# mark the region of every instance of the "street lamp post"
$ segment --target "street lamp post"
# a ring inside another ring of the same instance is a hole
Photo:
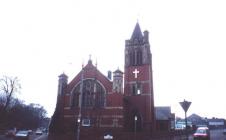
[[[191,102],[187,101],[186,102],[185,98],[183,102],[179,102],[185,113],[185,126],[186,136],[188,140],[187,126],[187,112],[191,104]]]
[[[137,125],[136,127],[137,123],[136,125],[137,121],[137,116],[135,114],[134,121],[134,127],[135,139],[136,140],[136,131],[137,131],[136,129]]]
[[[83,73],[84,69],[82,67],[81,78],[80,92],[79,105],[79,112],[77,120],[78,125],[77,130],[77,136],[76,140],[79,140],[80,138],[80,130],[82,115],[82,102],[83,96],[82,98],[83,94],[83,86],[84,72]]]
[[[80,117],[78,117],[77,121],[78,125],[77,132],[77,140],[79,140],[80,136],[80,120],[81,122]]]

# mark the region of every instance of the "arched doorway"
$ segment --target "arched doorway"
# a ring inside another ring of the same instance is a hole
[[[143,127],[142,123],[143,125],[142,121],[143,123],[143,120],[142,115],[137,111],[133,111],[132,114],[132,120],[131,118],[132,122],[131,125],[132,123],[132,125],[131,129],[132,127],[132,131],[141,132]]]

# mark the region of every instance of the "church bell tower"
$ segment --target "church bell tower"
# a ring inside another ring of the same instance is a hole
[[[155,130],[155,123],[154,100],[153,87],[152,64],[152,57],[150,49],[149,38],[149,34],[147,30],[142,33],[138,22],[135,27],[135,28],[130,39],[125,41],[125,68],[124,72],[125,76],[124,83],[124,95],[125,121],[125,127],[128,131],[132,131],[136,128],[136,131],[151,133]]]

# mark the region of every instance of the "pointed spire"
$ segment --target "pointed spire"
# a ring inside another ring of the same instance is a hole
[[[82,59],[82,70],[84,67],[84,59]]]
[[[96,59],[96,62],[95,65],[97,69],[97,57]]]
[[[90,53],[89,57],[88,64],[92,64],[91,55]]]
[[[132,35],[131,38],[131,40],[138,39],[138,40],[142,40],[143,36],[138,22],[137,22]]]

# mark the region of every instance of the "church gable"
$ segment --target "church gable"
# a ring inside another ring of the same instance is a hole
[[[102,84],[106,91],[106,93],[108,93],[112,91],[112,82],[104,75],[93,65],[91,60],[89,60],[88,64],[79,72],[68,85],[68,87],[67,92],[71,92],[76,85],[81,81],[82,73],[83,71],[83,79],[92,79],[97,81],[101,84]]]
[[[98,127],[101,128],[118,127],[122,128],[123,118],[123,106],[122,108],[123,93],[115,92],[113,90],[113,82],[111,81],[98,70],[96,66],[93,65],[91,60],[89,60],[88,64],[84,67],[82,69],[74,79],[67,85],[66,89],[66,93],[64,97],[64,117],[66,124],[72,124],[69,122],[74,120],[72,119],[79,116],[79,112],[80,104],[82,105],[82,120],[86,119],[90,121],[89,128],[94,128]],[[70,126],[64,126],[68,128]]]
[[[80,88],[81,86],[81,80],[83,77],[83,99],[84,101],[82,102],[83,106],[90,107],[105,107],[107,104],[107,97],[112,91],[112,82],[105,76],[93,65],[91,60],[89,60],[88,64],[84,67],[82,69],[74,79],[68,84],[66,91],[67,95],[65,98],[65,107],[78,107],[79,101],[79,96],[81,92]]]

